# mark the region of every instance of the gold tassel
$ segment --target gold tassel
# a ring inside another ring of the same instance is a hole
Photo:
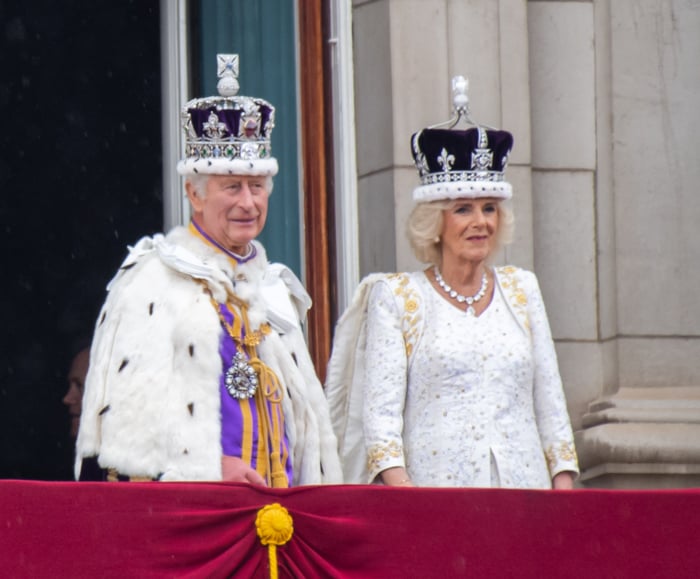
[[[282,465],[280,450],[284,428],[284,421],[281,409],[281,402],[283,394],[279,380],[274,372],[258,358],[254,356],[248,362],[258,375],[259,383],[256,394],[259,398],[260,403],[264,405],[265,429],[271,439],[269,452],[270,474],[270,486],[274,488],[288,488],[289,482],[286,473]],[[270,412],[267,412],[265,401],[270,402]],[[269,423],[272,418],[272,424]]]
[[[263,546],[268,545],[268,550],[270,573],[270,579],[278,579],[278,568],[276,546],[283,545],[289,541],[293,534],[293,521],[286,508],[282,507],[279,503],[273,503],[262,508],[258,511],[255,524],[258,535]]]
[[[271,331],[269,324],[263,323],[258,330],[252,330],[248,318],[248,304],[233,294],[229,296],[229,303],[234,306],[238,306],[241,316],[242,326],[246,331],[246,336],[241,338],[241,326],[231,327],[221,315],[218,309],[218,305],[210,292],[210,300],[219,314],[220,320],[232,338],[248,354],[248,363],[258,375],[258,387],[255,395],[260,406],[260,411],[264,418],[264,433],[266,444],[269,437],[271,447],[268,452],[269,470],[267,474],[267,483],[274,488],[287,488],[289,484],[286,472],[282,464],[280,449],[284,432],[284,419],[281,407],[283,392],[280,382],[274,371],[257,356],[257,347]],[[266,401],[270,403],[269,412]]]

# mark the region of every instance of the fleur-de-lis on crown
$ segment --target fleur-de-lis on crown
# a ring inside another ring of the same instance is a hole
[[[209,115],[208,120],[203,125],[203,129],[206,134],[209,138],[221,138],[226,134],[227,130],[225,123],[220,122],[219,118],[213,110]]]
[[[425,156],[422,152],[419,145],[418,140],[422,131],[414,134],[412,141],[412,148],[414,155],[415,163],[421,177],[430,171],[429,170]]]
[[[440,156],[436,159],[442,168],[444,172],[449,172],[454,164],[455,159],[454,155],[448,153],[448,151],[443,147],[441,151]]]

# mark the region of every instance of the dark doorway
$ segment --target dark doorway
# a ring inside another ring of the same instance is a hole
[[[63,480],[72,478],[73,442],[70,435],[68,410],[62,401],[67,389],[66,377],[71,358],[89,339],[110,278],[126,255],[126,247],[143,236],[162,230],[160,39],[159,0],[30,0],[0,0],[0,127],[0,236],[3,256],[2,305],[0,356],[0,478]]]

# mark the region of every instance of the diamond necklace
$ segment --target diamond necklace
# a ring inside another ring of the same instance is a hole
[[[476,314],[473,306],[473,302],[477,302],[484,297],[488,286],[488,280],[486,272],[484,272],[480,289],[474,296],[465,296],[460,294],[446,283],[442,277],[436,265],[434,271],[435,278],[439,286],[453,299],[454,299],[460,303],[466,303],[467,305],[466,312],[472,316]]]

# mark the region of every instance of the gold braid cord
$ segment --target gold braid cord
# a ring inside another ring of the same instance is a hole
[[[293,521],[286,508],[282,507],[279,503],[273,503],[262,508],[258,511],[255,524],[258,535],[263,546],[268,545],[270,575],[270,579],[278,579],[278,568],[276,546],[283,545],[289,541],[293,534]]]
[[[237,307],[240,312],[243,327],[246,331],[246,335],[242,338],[242,332],[235,330],[225,319],[219,309],[219,305],[208,290],[212,304],[219,315],[221,323],[235,342],[248,355],[248,363],[258,375],[259,384],[255,393],[256,403],[262,416],[261,424],[264,430],[262,434],[269,464],[266,475],[268,485],[274,488],[285,488],[289,486],[287,475],[282,463],[282,459],[280,451],[284,430],[284,418],[281,405],[283,391],[276,373],[257,356],[257,347],[271,331],[270,325],[266,323],[262,324],[258,330],[251,330],[248,315],[248,304],[234,295],[229,295],[227,305]],[[267,449],[268,439],[271,448]]]

